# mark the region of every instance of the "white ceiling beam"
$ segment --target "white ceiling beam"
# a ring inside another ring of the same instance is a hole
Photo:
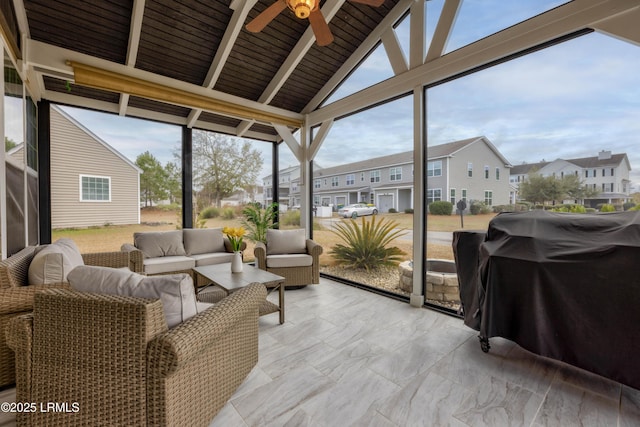
[[[239,137],[243,137],[248,132],[250,128],[255,122],[256,121],[243,120],[236,128],[236,135]]]
[[[446,0],[437,24],[425,61],[426,63],[443,55],[446,48],[447,42],[451,34],[459,11],[463,0]]]
[[[119,115],[121,116],[125,116],[127,112],[128,103],[129,101],[130,95],[125,93],[121,93],[123,94],[120,94],[119,105]]]
[[[212,123],[208,122],[199,122],[195,125],[199,129],[209,130],[213,132],[221,133],[231,135],[236,135],[236,128],[229,126],[225,126]],[[244,137],[261,141],[265,141],[271,143],[281,141],[278,135],[260,133],[260,132],[247,131],[243,136]]]
[[[249,12],[256,4],[258,0],[233,0],[229,7],[234,11],[212,62],[202,85],[209,89],[213,88],[217,82],[227,60],[247,17]],[[193,109],[189,115],[190,119],[187,126],[192,128],[202,112],[202,109]]]
[[[314,159],[319,149],[329,132],[334,122],[333,120],[329,120],[322,123],[319,128],[310,146],[308,153],[308,160],[310,161]]]
[[[310,24],[299,40],[261,95],[257,101],[267,104],[270,103],[312,46],[315,41],[315,36]],[[321,11],[327,23],[331,20],[343,5],[346,0],[327,0],[321,10]]]
[[[30,33],[26,11],[23,0],[13,0],[14,9],[20,33],[30,39]]]
[[[423,64],[425,56],[426,34],[425,21],[426,1],[420,0],[412,3],[410,10],[410,42],[409,67],[412,69]]]
[[[269,103],[273,99],[311,47],[315,41],[315,36],[310,25],[309,25],[276,74],[260,97],[258,102]],[[345,0],[327,0],[321,10],[328,24],[345,2]]]
[[[140,40],[142,24],[145,6],[145,0],[134,0],[131,20],[129,37],[127,54],[126,65],[130,67],[135,67]]]
[[[639,8],[626,12],[598,22],[593,25],[594,29],[599,32],[624,41],[640,46],[640,6]]]
[[[302,121],[304,117],[298,113],[248,100],[237,96],[225,93],[146,71],[94,57],[81,53],[29,39],[29,63],[34,67],[56,73],[61,78],[73,81],[74,77],[73,68],[66,63],[70,61],[98,68],[102,70],[164,86],[191,94],[203,96],[215,101],[220,101],[239,105],[260,112],[277,115],[298,121]]]
[[[41,73],[36,73],[33,69],[29,68],[28,67],[25,82],[32,97],[36,103],[42,99],[42,94],[45,90],[44,79]]]
[[[187,120],[186,126],[189,128],[193,128],[195,124],[198,120],[200,115],[202,111],[203,110],[195,108],[197,109],[192,109],[188,115]]]
[[[344,63],[334,75],[312,99],[302,111],[303,114],[315,110],[342,82],[352,71],[369,53],[380,41],[383,32],[396,23],[409,9],[414,0],[400,0],[396,5]]]
[[[403,94],[410,93],[415,87],[431,84],[514,54],[586,28],[590,28],[596,23],[616,14],[628,12],[638,7],[638,0],[574,0],[540,15],[475,42],[400,75],[389,79],[332,103],[308,114],[307,126],[315,126],[327,120],[352,113]]]
[[[382,34],[381,39],[386,53],[395,75],[398,75],[408,70],[408,64],[398,39],[395,31],[393,27],[390,27]]]
[[[291,150],[294,155],[299,162],[303,162],[305,160],[301,157],[303,155],[301,146],[287,126],[282,125],[273,123],[272,125],[276,130],[282,139],[287,145]]]
[[[96,100],[84,97],[52,91],[45,91],[42,96],[54,103],[62,104],[91,109],[108,113],[118,114],[118,105],[110,102]],[[186,119],[178,117],[174,115],[158,112],[154,112],[139,108],[133,107],[128,107],[128,116],[145,120],[151,120],[163,123],[172,124],[182,126],[186,124]],[[219,125],[207,122],[196,122],[197,128],[230,135],[235,134],[235,128],[229,126]],[[279,139],[277,135],[258,133],[260,132],[247,132],[246,137],[260,141],[277,142]]]
[[[129,67],[135,67],[141,34],[141,30],[145,6],[145,0],[134,0],[133,4],[131,20],[127,53],[126,64]],[[119,115],[124,116],[126,115],[129,99],[130,98],[128,94],[121,94],[119,102]]]
[[[226,29],[203,84],[206,87],[210,89],[214,87],[234,45],[247,17],[249,12],[257,2],[257,0],[246,0],[239,8],[236,0],[231,6],[235,8],[229,23]]]

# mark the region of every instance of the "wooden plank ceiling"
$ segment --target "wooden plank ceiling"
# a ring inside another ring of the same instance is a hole
[[[387,0],[379,9],[346,1],[328,24],[336,40],[328,46],[321,47],[313,43],[276,91],[269,93],[273,81],[307,30],[308,21],[298,19],[287,9],[258,34],[249,32],[243,27],[275,0],[259,0],[249,10],[236,37],[231,37],[233,44],[225,55],[225,33],[232,24],[235,10],[254,3],[250,0],[82,0],[23,0],[31,40],[72,51],[168,78],[301,114],[312,99],[399,1]],[[79,100],[85,99],[97,100],[122,114],[151,117],[156,113],[172,118],[172,122],[237,134],[244,133],[257,139],[278,140],[274,127],[264,123],[246,123],[242,118],[149,100],[107,91],[76,86],[70,92],[66,80],[44,74],[42,94],[55,93],[56,101],[75,105],[82,104]],[[136,8],[143,10],[141,25],[136,25]]]

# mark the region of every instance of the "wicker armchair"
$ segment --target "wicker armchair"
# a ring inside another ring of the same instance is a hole
[[[268,243],[257,242],[254,249],[254,256],[256,261],[257,267],[275,274],[285,277],[285,287],[298,287],[313,284],[319,284],[319,257],[323,251],[322,246],[310,239],[306,239],[306,251],[303,255],[307,255],[311,257],[312,261],[311,265],[298,266],[295,260],[300,254],[291,254],[292,265],[288,265],[287,255],[269,255]]]
[[[208,425],[258,361],[258,307],[266,297],[266,288],[260,284],[253,284],[239,290],[212,307],[168,331],[161,301],[58,289],[47,290],[36,294],[33,313],[13,318],[9,323],[7,334],[10,346],[23,357],[17,357],[16,401],[41,403],[52,402],[68,402],[70,412],[41,412],[17,414],[17,425],[143,425],[166,426]],[[73,412],[74,401],[79,410]]]
[[[37,246],[29,246],[10,257],[0,262],[0,387],[13,384],[15,380],[14,352],[7,346],[5,335],[5,328],[11,318],[31,311],[33,306],[34,294],[41,290],[49,288],[64,288],[69,286],[64,283],[45,285],[28,285],[28,272],[29,266],[37,250]],[[121,252],[109,252],[107,253],[82,254],[84,264],[113,267],[126,267],[130,265],[129,255]]]

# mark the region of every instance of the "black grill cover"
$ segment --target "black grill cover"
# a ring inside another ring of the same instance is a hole
[[[534,212],[498,214],[490,223],[485,240],[479,247],[478,272],[473,293],[477,299],[480,335],[487,338],[498,336],[506,338],[535,353],[563,361],[640,389],[640,365],[636,359],[640,353],[640,211],[603,214],[574,214],[533,211]],[[471,259],[455,259],[462,264],[475,262]],[[466,282],[466,286],[474,287],[474,282]]]

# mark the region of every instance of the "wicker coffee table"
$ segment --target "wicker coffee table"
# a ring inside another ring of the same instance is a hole
[[[259,311],[260,316],[276,312],[279,312],[279,321],[282,325],[285,320],[284,291],[284,284],[285,278],[246,264],[244,265],[242,273],[231,273],[231,263],[224,263],[206,266],[195,267],[196,279],[198,286],[207,282],[220,287],[229,293],[253,283],[257,282],[263,284],[267,288],[268,294],[278,289],[279,294],[279,304],[277,305],[267,300],[260,306]],[[207,285],[198,290],[198,300],[205,302],[217,302],[215,301],[209,301],[207,297]],[[216,293],[211,292],[212,296]]]

